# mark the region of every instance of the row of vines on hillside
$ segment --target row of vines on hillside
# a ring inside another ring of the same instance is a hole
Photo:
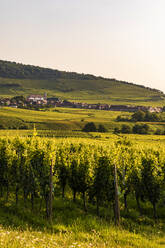
[[[152,204],[154,217],[158,216],[157,206],[160,201],[164,205],[165,185],[165,154],[164,150],[136,148],[124,140],[117,142],[110,146],[106,145],[99,146],[86,143],[55,142],[57,140],[44,140],[40,138],[34,137],[30,138],[0,139],[0,197],[8,201],[14,194],[16,206],[22,198],[25,206],[31,202],[32,211],[35,207],[35,203],[40,202],[39,206],[41,210],[43,202],[45,202],[46,216],[51,219],[52,213],[52,196],[55,197],[56,188],[61,188],[61,196],[65,199],[66,187],[69,187],[73,194],[73,201],[76,201],[77,196],[82,197],[84,210],[87,211],[88,201],[92,204],[96,205],[97,214],[99,214],[100,207],[109,205],[115,210],[115,182],[118,178],[119,195],[120,201],[122,201],[126,210],[129,210],[127,199],[129,195],[132,195],[136,201],[138,210],[141,214],[141,201],[147,201]],[[115,174],[115,168],[117,172],[117,178]]]

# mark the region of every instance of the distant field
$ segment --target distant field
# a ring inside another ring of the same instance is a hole
[[[0,109],[0,120],[7,128],[11,123],[16,123],[20,121],[29,125],[32,130],[34,124],[36,124],[36,128],[42,130],[40,129],[63,130],[75,130],[80,131],[85,124],[85,123],[93,121],[97,125],[101,123],[105,125],[109,130],[113,130],[115,123],[116,116],[122,113],[118,112],[115,112],[95,110],[89,110],[65,108],[56,108],[49,111],[38,111],[21,109],[17,109],[5,107]]]
[[[23,129],[25,124],[29,129],[33,129],[35,123],[37,130],[44,130],[73,131],[81,131],[84,126],[87,122],[94,122],[98,128],[98,124],[103,124],[107,128],[108,132],[112,133],[115,127],[119,127],[120,128],[122,124],[126,124],[132,126],[136,123],[129,122],[117,122],[115,118],[119,115],[123,115],[130,118],[131,113],[115,111],[94,110],[90,110],[71,108],[60,108],[51,109],[47,111],[39,111],[22,109],[18,109],[6,107],[2,107],[4,108],[0,108],[0,123],[7,129]],[[154,131],[158,128],[164,131],[165,127],[165,122],[154,122],[152,123],[148,123],[150,127],[151,131]],[[74,136],[74,134],[71,135]]]

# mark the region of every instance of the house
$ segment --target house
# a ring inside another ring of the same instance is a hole
[[[163,112],[163,108],[161,107],[150,107],[149,106],[148,111],[152,113],[154,112],[158,112],[157,113]]]
[[[46,94],[44,96],[38,95],[31,95],[27,97],[27,101],[31,103],[35,103],[39,104],[44,103],[46,104],[47,103],[47,99]]]
[[[13,108],[18,108],[18,106],[16,105],[8,105]]]
[[[27,97],[27,101],[37,102],[38,101],[42,101],[46,99],[42,96],[40,95],[31,95]]]

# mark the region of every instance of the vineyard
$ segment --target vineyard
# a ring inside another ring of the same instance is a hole
[[[35,202],[40,202],[40,208],[45,208],[47,218],[52,218],[52,202],[56,191],[60,188],[62,197],[65,198],[66,189],[72,192],[74,203],[77,197],[83,199],[84,211],[87,211],[88,203],[95,205],[98,216],[100,207],[110,206],[114,210],[115,198],[115,167],[117,172],[118,190],[119,201],[123,202],[125,210],[129,211],[129,205],[126,200],[130,196],[135,199],[139,213],[142,213],[141,203],[147,202],[152,205],[154,218],[164,218],[159,212],[159,208],[165,208],[165,151],[162,149],[144,148],[135,147],[126,139],[119,140],[109,146],[108,144],[100,145],[84,143],[60,142],[56,142],[56,140],[45,140],[35,137],[30,138],[9,138],[0,140],[0,195],[5,201],[9,201],[11,195],[15,197],[15,203],[17,206],[19,199],[23,199],[25,206],[29,200],[33,210],[35,207]]]
[[[38,138],[34,133],[32,137],[1,137],[0,142],[0,185],[1,219],[0,234],[7,227],[7,231],[1,236],[0,240],[2,247],[32,247],[32,243],[35,237],[39,237],[41,232],[35,231],[41,229],[46,241],[40,237],[35,239],[40,240],[41,244],[36,243],[33,247],[108,247],[113,243],[114,247],[165,247],[157,244],[164,244],[164,223],[165,215],[164,211],[165,205],[165,151],[163,145],[158,146],[154,145],[150,147],[144,144],[138,145],[133,143],[127,138],[121,138],[110,142],[96,142],[95,140],[83,139],[74,139]],[[27,242],[15,240],[15,233],[19,233],[19,237],[26,237]],[[32,225],[35,232],[34,236],[30,241],[27,237],[32,235],[32,231],[26,230],[26,228],[31,228]],[[51,245],[51,240],[58,241],[56,246]],[[148,232],[151,240],[151,244],[145,236]],[[120,225],[119,232],[112,225]],[[61,234],[66,243],[61,245]],[[50,230],[54,236],[48,237]],[[89,240],[85,242],[87,234],[89,236]],[[26,231],[20,233],[19,228]],[[43,242],[48,242],[47,245],[43,246]],[[111,237],[117,235],[117,240]],[[12,238],[14,241],[13,246],[11,246]],[[70,246],[73,242],[78,245]],[[125,236],[128,236],[128,241],[125,240]],[[138,234],[132,233],[133,229]],[[105,238],[99,238],[101,234]],[[152,230],[151,225],[156,227]],[[141,237],[139,232],[144,234]],[[118,242],[122,246],[117,246]],[[123,244],[133,244],[127,246]],[[3,235],[6,237],[3,241]],[[130,231],[129,235],[126,230]],[[87,246],[90,242],[91,246]]]

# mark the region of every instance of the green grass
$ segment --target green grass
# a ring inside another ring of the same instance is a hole
[[[93,206],[88,205],[88,213],[84,213],[81,207],[80,200],[76,203],[73,203],[71,199],[63,200],[59,197],[54,200],[53,221],[52,227],[44,217],[44,211],[39,212],[36,207],[32,212],[29,207],[24,207],[21,201],[16,209],[11,200],[2,207],[0,209],[0,247],[7,248],[20,248],[27,247],[31,248],[33,247],[37,248],[50,247],[65,248],[72,247],[99,247],[97,248],[106,247],[118,247],[124,248],[128,247],[161,248],[165,247],[165,232],[163,222],[154,223],[154,221],[148,217],[139,215],[135,210],[130,210],[129,217],[126,218],[122,217],[122,223],[120,227],[115,227],[113,223],[114,222],[110,209],[107,217],[98,218],[95,213],[95,210]]]
[[[119,112],[102,111],[96,110],[73,109],[69,108],[57,108],[53,110],[44,112],[45,111],[36,111],[32,110],[18,109],[4,107],[0,109],[0,119],[1,123],[8,127],[11,123],[11,121],[18,122],[26,123],[29,127],[29,128],[33,128],[33,124],[36,124],[37,129],[41,129],[64,130],[81,130],[86,122],[94,121],[98,125],[101,123],[105,125],[108,129],[112,129],[116,125],[114,121],[115,121],[116,116],[121,113]]]
[[[53,96],[61,97],[63,99],[67,99],[73,101],[92,103],[124,104],[142,105],[161,106],[165,106],[165,100],[162,94],[150,89],[140,87],[136,85],[128,84],[118,81],[113,81],[101,79],[93,80],[57,79],[38,80],[30,79],[10,79],[0,77],[0,95],[4,97],[7,96],[9,97],[18,95],[22,95],[26,96],[30,94],[43,94],[47,91],[48,97]],[[3,84],[18,84],[20,87],[4,87]]]
[[[10,129],[14,128],[19,129],[23,126],[26,125],[29,129],[33,129],[35,123],[37,130],[55,130],[60,132],[67,131],[74,131],[73,137],[75,135],[75,131],[77,132],[81,131],[84,126],[87,122],[94,122],[98,128],[98,124],[103,124],[110,133],[112,133],[115,127],[121,128],[122,124],[126,124],[132,126],[136,123],[130,122],[117,122],[115,118],[119,115],[123,115],[123,112],[108,111],[100,110],[91,110],[71,108],[59,108],[51,109],[47,111],[39,111],[22,109],[18,109],[6,107],[2,107],[0,110],[0,122],[6,129]],[[157,130],[158,128],[164,131],[165,127],[165,122],[154,122],[152,123],[147,123],[150,127],[151,133]],[[126,113],[125,111],[124,115],[129,118],[131,115],[131,113]],[[85,137],[88,134],[84,134]]]

